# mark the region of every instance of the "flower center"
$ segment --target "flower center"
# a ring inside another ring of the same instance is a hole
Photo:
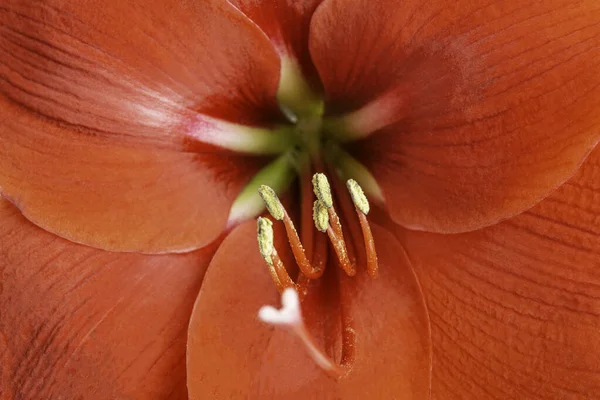
[[[353,363],[356,334],[349,320],[345,321],[342,336],[342,360],[340,366],[318,348],[303,321],[300,310],[300,302],[308,293],[310,281],[322,277],[326,264],[323,252],[326,248],[321,240],[312,257],[307,255],[292,220],[272,188],[264,185],[259,188],[259,193],[272,217],[276,220],[283,222],[289,243],[299,270],[298,278],[294,281],[290,276],[274,245],[273,223],[267,218],[259,217],[257,221],[258,226],[257,235],[260,253],[265,261],[277,289],[282,295],[283,308],[280,312],[268,306],[259,312],[259,317],[265,322],[289,327],[304,343],[308,352],[317,364],[333,377],[337,379],[344,377],[350,372]],[[329,182],[325,174],[315,173],[312,180],[313,189],[316,196],[312,209],[313,221],[317,231],[326,233],[342,270],[349,276],[355,276],[357,269],[355,251],[347,251],[353,247],[347,247],[339,217],[334,206],[334,200]],[[376,277],[378,265],[374,242],[367,216],[370,209],[369,203],[361,187],[351,178],[346,185],[360,224],[365,248],[367,273],[372,277]]]
[[[274,219],[283,223],[296,265],[285,265],[275,246],[273,222],[266,218],[258,218],[258,239],[259,249],[276,288],[282,296],[283,307],[280,311],[270,307],[263,308],[258,315],[264,322],[289,328],[304,344],[308,353],[323,370],[336,379],[346,376],[353,366],[356,335],[351,318],[345,317],[346,297],[340,294],[339,303],[342,314],[342,356],[339,364],[318,348],[303,320],[300,305],[310,291],[312,284],[324,274],[329,252],[336,256],[328,259],[340,267],[340,274],[352,277],[362,265],[357,265],[357,259],[364,263],[367,272],[373,279],[377,274],[377,255],[367,215],[369,211],[369,202],[357,180],[366,186],[367,191],[381,199],[376,182],[364,167],[343,150],[342,144],[354,138],[348,126],[360,126],[355,120],[362,120],[361,113],[349,117],[326,117],[323,99],[314,93],[301,75],[298,66],[283,57],[278,99],[281,109],[290,123],[270,131],[258,128],[224,129],[213,139],[220,143],[263,154],[280,154],[275,160],[256,175],[233,204],[230,218],[231,222],[259,214],[265,206]],[[277,195],[286,191],[297,175],[300,183],[300,234]],[[341,179],[346,180],[345,189]]]

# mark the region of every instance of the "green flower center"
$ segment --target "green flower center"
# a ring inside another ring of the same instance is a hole
[[[382,199],[381,192],[374,178],[364,166],[343,149],[342,144],[353,140],[355,135],[347,127],[344,118],[326,115],[326,107],[322,96],[314,92],[302,75],[297,64],[286,58],[282,58],[281,77],[277,97],[283,114],[287,117],[288,123],[269,130],[250,128],[244,129],[250,139],[244,139],[244,147],[257,154],[271,154],[276,157],[250,181],[233,204],[230,215],[230,221],[236,221],[256,216],[264,210],[264,205],[256,195],[259,185],[266,185],[271,187],[280,195],[287,190],[296,177],[322,169],[324,165],[330,166],[344,181],[351,178],[359,182],[368,194],[377,201]],[[240,145],[239,150],[245,151]],[[242,142],[236,138],[238,144]]]

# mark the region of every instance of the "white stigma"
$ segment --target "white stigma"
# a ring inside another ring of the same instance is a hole
[[[315,362],[320,367],[337,380],[348,372],[334,363],[329,357],[318,348],[313,338],[306,328],[303,321],[301,313],[299,296],[296,290],[292,288],[286,288],[282,293],[281,300],[282,306],[279,310],[271,306],[264,306],[259,310],[258,316],[260,320],[270,325],[287,327],[292,332],[302,341],[308,354]]]
[[[264,306],[259,310],[258,315],[259,319],[264,322],[273,325],[278,325],[297,326],[302,324],[302,319],[298,294],[296,290],[292,288],[286,288],[283,292],[281,298],[282,307],[279,310],[271,306]]]

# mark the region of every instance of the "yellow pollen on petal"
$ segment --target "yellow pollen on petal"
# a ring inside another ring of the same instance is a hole
[[[312,183],[314,192],[319,201],[327,208],[331,208],[333,206],[333,202],[331,190],[329,183],[325,174],[321,173],[317,173],[313,175]]]
[[[261,217],[257,218],[257,237],[259,248],[260,253],[263,258],[269,265],[273,265],[273,262],[271,256],[274,250],[274,234],[273,230],[272,223],[269,219]]]
[[[270,187],[265,185],[261,185],[258,190],[261,197],[265,203],[267,209],[272,216],[277,220],[283,220],[284,216],[284,209],[275,191]]]
[[[320,200],[316,200],[313,205],[313,218],[315,225],[318,230],[322,232],[326,232],[329,226],[329,215],[327,209]]]
[[[353,179],[349,179],[346,184],[351,196],[353,202],[358,209],[366,215],[370,210],[370,206],[368,200],[359,184]]]

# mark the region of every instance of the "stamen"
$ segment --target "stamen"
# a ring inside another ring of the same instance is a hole
[[[359,184],[354,179],[349,179],[347,182],[347,187],[349,191],[357,213],[361,227],[366,251],[367,261],[367,272],[372,277],[377,276],[378,264],[374,241],[369,223],[367,219],[367,215],[370,210],[370,206],[368,200]]]
[[[350,193],[353,202],[357,208],[365,214],[368,214],[370,210],[370,206],[368,200],[359,184],[353,179],[349,179],[347,182],[347,187]]]
[[[286,231],[291,248],[298,266],[302,273],[311,279],[316,279],[322,276],[323,272],[323,269],[313,268],[306,254],[292,220],[291,219],[284,208],[273,189],[265,185],[261,185],[259,189],[259,193],[265,203],[268,210],[275,219],[279,220],[283,220]]]
[[[271,325],[288,327],[300,338],[306,347],[308,354],[316,363],[320,367],[334,379],[338,379],[342,378],[348,374],[350,370],[349,366],[345,364],[339,365],[318,348],[314,339],[307,329],[303,320],[300,305],[300,300],[297,292],[293,289],[286,289],[282,294],[281,302],[283,306],[278,310],[271,306],[264,306],[259,310],[258,315],[260,320]],[[354,347],[354,342],[344,344]]]
[[[286,231],[291,248],[298,266],[302,273],[311,279],[316,279],[322,276],[324,270],[313,267],[308,259],[292,220],[284,209],[284,217],[283,219]]]
[[[312,184],[313,182],[313,189],[316,196],[322,203],[325,207],[329,208],[333,207],[333,201],[330,186],[328,181],[326,177],[323,173],[317,173],[313,175]]]
[[[272,265],[273,263],[271,256],[274,250],[274,235],[272,226],[272,222],[268,218],[259,217],[257,220],[257,239],[258,241],[260,254],[267,263],[267,264]]]
[[[322,203],[320,200],[316,200],[313,205],[313,217],[314,223],[317,229],[322,232],[326,232],[329,226],[329,215],[326,207]]]
[[[355,262],[350,261],[346,247],[340,221],[333,205],[333,200],[329,183],[325,174],[319,173],[313,174],[313,189],[318,199],[319,204],[314,207],[319,207],[318,212],[322,214],[321,207],[326,208],[328,215],[328,223],[326,230],[342,268],[350,277],[356,274]],[[317,229],[326,227],[323,223],[319,228],[317,219],[315,222]],[[324,217],[320,217],[325,221]]]
[[[278,277],[280,283],[281,289],[278,289],[281,294],[285,288],[296,288],[296,285],[291,278],[288,273],[285,267],[276,250],[274,250],[272,256],[275,271]]]
[[[282,220],[284,216],[284,209],[275,191],[270,187],[265,185],[261,185],[258,190],[259,194],[263,200],[269,213],[277,220]]]
[[[257,236],[260,254],[267,264],[269,272],[276,286],[277,289],[280,293],[285,289],[279,277],[273,261],[273,253],[275,250],[273,244],[273,235],[272,222],[265,218],[259,217],[257,220]]]
[[[337,256],[340,263],[341,268],[350,276],[354,276],[356,273],[356,269],[354,265],[350,262],[343,237],[337,234],[330,225],[327,230],[327,233],[333,246]]]

